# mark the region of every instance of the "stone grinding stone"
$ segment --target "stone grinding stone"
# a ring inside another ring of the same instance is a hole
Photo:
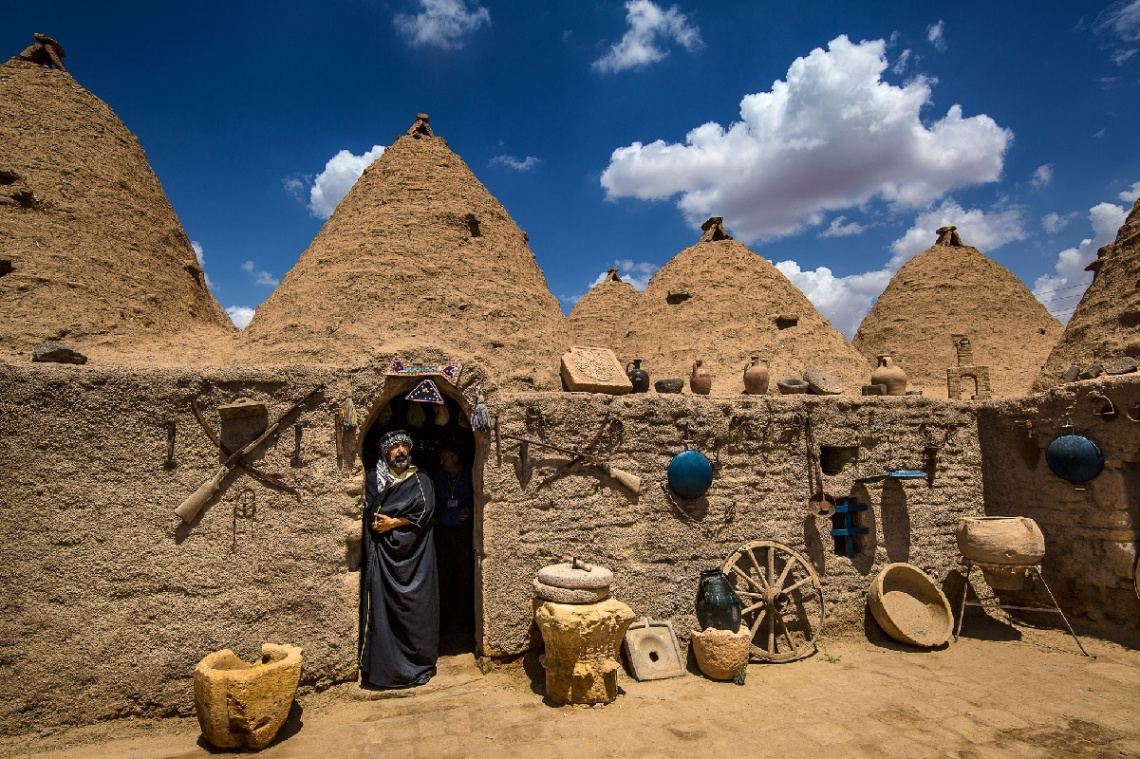
[[[886,384],[871,384],[869,385],[863,385],[861,389],[861,394],[864,396],[886,396],[888,392]]]
[[[573,604],[589,604],[601,602],[609,596],[609,587],[574,589],[557,587],[544,584],[540,580],[534,579],[533,586],[536,594],[544,600],[558,603]]]
[[[812,367],[804,371],[803,379],[808,385],[811,392],[818,395],[839,395],[842,391],[842,384],[840,380],[833,376],[816,368]]]
[[[1064,375],[1063,380],[1064,383],[1069,383],[1076,382],[1079,378],[1081,370],[1079,366],[1075,364],[1072,364]]]
[[[589,570],[582,568],[574,568],[571,563],[562,563],[544,567],[538,571],[537,576],[538,581],[546,585],[557,588],[574,589],[608,589],[613,580],[613,574],[608,568],[597,566],[591,566]]]
[[[33,350],[33,362],[46,362],[76,364],[82,365],[88,361],[87,357],[80,353],[59,343],[45,342],[36,345]]]
[[[1121,375],[1137,371],[1138,363],[1136,359],[1129,356],[1118,358],[1107,363],[1104,368],[1105,374],[1110,375]]]
[[[657,392],[664,394],[677,394],[682,392],[684,385],[684,380],[679,378],[660,379],[654,383],[654,387]]]
[[[784,395],[791,395],[806,394],[808,390],[808,383],[804,380],[793,378],[778,380],[777,387],[780,393]]]

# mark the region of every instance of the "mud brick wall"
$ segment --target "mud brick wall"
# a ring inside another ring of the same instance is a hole
[[[959,516],[983,514],[981,467],[974,404],[918,398],[764,397],[726,398],[654,394],[616,397],[574,393],[505,395],[496,406],[501,433],[542,439],[573,448],[589,445],[606,418],[622,421],[621,440],[604,450],[612,465],[641,475],[642,487],[638,496],[590,466],[543,483],[572,457],[531,445],[524,463],[517,442],[501,438],[502,460],[492,448],[483,473],[486,499],[481,538],[486,653],[513,654],[532,646],[532,581],[538,568],[572,555],[609,567],[615,574],[614,596],[642,616],[671,620],[682,636],[696,624],[693,606],[700,570],[718,567],[744,542],[763,539],[785,543],[806,556],[823,581],[827,614],[824,636],[863,630],[866,591],[877,572],[889,562],[911,562],[942,583],[959,562],[953,531]],[[899,468],[925,469],[925,446],[938,445],[935,478],[858,485],[853,464],[835,476],[822,476],[822,489],[831,496],[852,496],[870,506],[865,522],[871,529],[863,550],[853,561],[835,553],[830,519],[808,515],[808,501],[813,492],[803,423],[808,417],[818,445],[860,445],[859,471],[866,475]],[[709,492],[700,499],[685,502],[667,492],[667,466],[682,449],[686,425],[692,425],[692,444],[719,465]]]
[[[355,680],[362,468],[358,450],[367,425],[344,436],[345,457],[337,461],[333,413],[351,391],[364,419],[375,412],[378,400],[408,389],[413,380],[385,381],[381,365],[352,370],[267,369],[156,370],[0,363],[0,542],[0,672],[0,732],[16,733],[135,715],[193,715],[192,671],[205,654],[228,647],[249,662],[258,659],[262,642],[290,643],[304,648],[303,688]],[[172,510],[216,472],[222,459],[193,416],[189,399],[196,398],[215,431],[220,429],[217,407],[244,398],[267,403],[270,422],[320,383],[327,389],[289,418],[280,431],[247,459],[297,488],[297,497],[269,488],[238,469],[192,524],[184,525]],[[174,467],[166,467],[168,421],[175,423]],[[302,425],[300,456],[294,460],[294,424]]]
[[[990,515],[1018,515],[1033,518],[1043,531],[1047,545],[1042,572],[1066,614],[1110,637],[1140,630],[1140,604],[1133,590],[1140,520],[1140,375],[1127,376],[1067,384],[1042,394],[983,405],[979,411],[979,433],[983,456],[986,510]],[[1045,460],[1045,448],[1066,430],[1061,429],[1067,412],[1073,425],[1072,433],[1087,437],[1101,448],[1106,466],[1099,476],[1084,484],[1066,482],[1051,471]],[[1106,398],[1115,410],[1115,415],[1098,415],[1094,412],[1106,410]]]

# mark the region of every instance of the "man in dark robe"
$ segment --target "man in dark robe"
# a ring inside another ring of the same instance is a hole
[[[411,464],[412,439],[404,431],[393,431],[382,437],[377,467],[366,475],[366,502],[362,548],[362,585],[360,605],[360,642],[359,665],[363,682],[385,689],[423,685],[435,674],[439,639],[439,601],[435,548],[431,528],[435,502],[431,478]]]
[[[458,451],[453,446],[445,446],[439,452],[440,468],[432,478],[437,500],[435,535],[441,604],[441,633],[445,636],[467,631],[474,622],[474,558],[472,533],[474,502],[474,491],[470,467],[466,467]]]

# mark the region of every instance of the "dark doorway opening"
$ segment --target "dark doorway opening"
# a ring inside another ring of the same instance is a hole
[[[422,471],[431,475],[436,492],[436,523],[433,529],[440,583],[440,655],[451,655],[475,652],[475,568],[473,526],[476,517],[472,471],[476,448],[475,436],[469,427],[467,415],[457,401],[444,394],[445,405],[407,401],[401,392],[381,409],[365,437],[360,454],[367,472],[376,466],[379,456],[379,441],[387,431],[402,429],[413,438],[412,463]],[[441,452],[452,450],[457,456],[461,473],[457,476],[446,471],[441,464]],[[460,511],[466,510],[466,520],[456,520],[456,508],[447,509],[451,500],[459,501]]]

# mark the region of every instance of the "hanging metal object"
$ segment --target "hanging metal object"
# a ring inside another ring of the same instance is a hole
[[[1104,466],[1104,457],[1100,447],[1086,437],[1072,433],[1073,427],[1067,412],[1061,430],[1066,433],[1053,440],[1046,449],[1045,457],[1050,470],[1059,477],[1070,482],[1079,483],[1090,481],[1099,475]]]
[[[670,488],[680,497],[691,500],[703,496],[711,485],[713,474],[713,466],[709,459],[700,451],[690,448],[689,432],[691,431],[691,424],[687,424],[684,442],[687,449],[673,457],[668,467],[667,475]]]

